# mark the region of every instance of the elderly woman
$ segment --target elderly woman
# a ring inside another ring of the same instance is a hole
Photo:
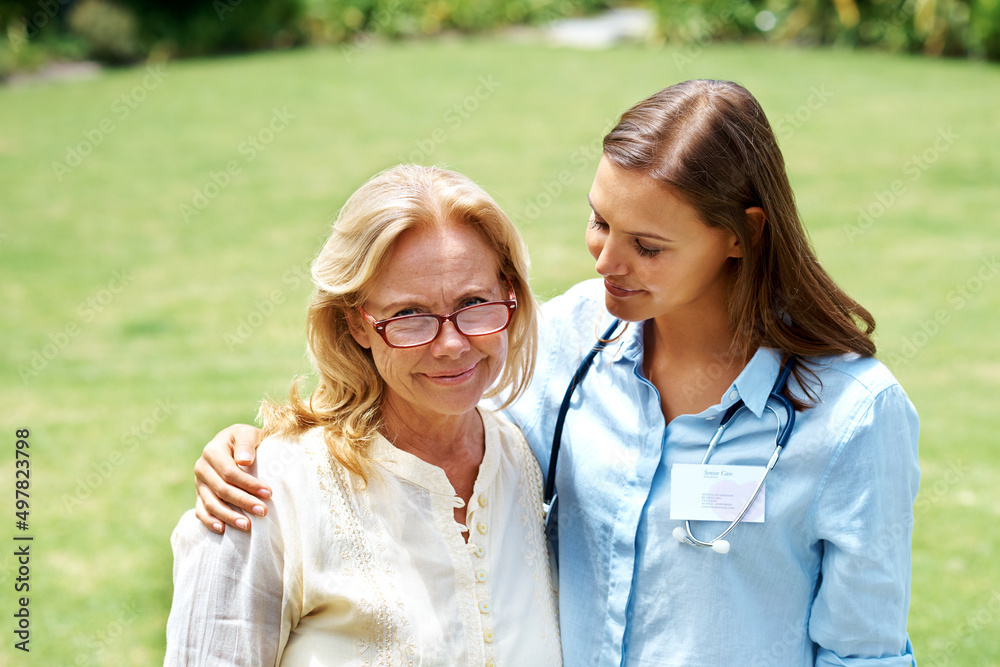
[[[319,383],[308,399],[301,399],[296,382],[285,405],[265,403],[260,416],[265,436],[253,472],[274,490],[265,518],[254,517],[252,532],[208,533],[189,511],[173,534],[175,592],[167,630],[167,664],[309,665],[560,665],[559,634],[542,521],[540,470],[519,429],[477,405],[485,395],[517,396],[530,379],[534,356],[536,305],[527,287],[527,252],[512,222],[483,190],[459,174],[435,168],[400,166],[373,177],[347,201],[312,269],[316,289],[308,310],[308,347]]]

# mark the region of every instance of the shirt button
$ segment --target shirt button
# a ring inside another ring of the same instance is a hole
[[[734,390],[729,393],[729,399],[735,401],[738,397],[738,391]]]
[[[481,583],[486,581],[487,577],[486,571],[482,569],[478,569],[475,574],[476,580]]]
[[[482,558],[485,556],[485,548],[481,545],[476,545],[475,549],[475,553],[477,557]]]
[[[477,525],[477,529],[479,533],[485,535],[487,532],[487,526],[485,522],[480,521]]]
[[[478,502],[480,506],[481,507],[485,508],[487,505],[487,499],[485,495],[481,494],[480,494],[478,498]]]
[[[486,614],[490,612],[489,602],[484,600],[479,602],[479,608],[482,614]]]
[[[490,629],[485,629],[483,633],[483,637],[485,642],[489,644],[493,642],[494,636],[494,632]]]

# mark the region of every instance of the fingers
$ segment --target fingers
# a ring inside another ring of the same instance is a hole
[[[197,518],[210,530],[219,534],[224,534],[224,523],[215,517],[210,515],[206,510],[200,496],[196,496],[196,502],[195,513]]]
[[[246,466],[252,465],[255,459],[256,449],[259,445],[261,441],[260,434],[260,430],[248,425],[235,425],[227,429],[231,431],[230,437],[233,443],[234,459],[239,465]]]
[[[209,529],[221,534],[226,524],[245,531],[251,528],[246,514],[238,510],[264,517],[268,511],[262,500],[271,497],[271,489],[235,464],[233,456],[238,440],[245,460],[247,452],[251,463],[255,457],[255,451],[260,439],[258,429],[245,425],[236,425],[228,428],[218,434],[205,447],[194,468],[197,494],[196,517]]]
[[[209,484],[214,492],[227,502],[231,502],[251,512],[252,508],[248,503],[247,494],[251,494],[265,500],[271,497],[271,490],[267,485],[248,473],[237,465],[250,465],[255,458],[256,448],[259,443],[259,429],[244,425],[232,426],[221,432],[206,445],[195,469],[196,479]],[[241,446],[244,460],[250,459],[248,464],[233,459],[236,446]],[[226,489],[225,484],[237,487],[236,489]],[[246,493],[235,493],[240,490]]]
[[[229,483],[208,464],[203,457],[195,463],[196,488],[205,518],[198,516],[209,529],[215,529],[212,525],[219,521],[244,531],[250,529],[250,523],[245,514],[239,510],[259,516],[265,516],[267,512],[265,504],[258,498]],[[253,477],[242,471],[230,461],[229,465],[236,470],[236,474],[241,475],[253,481]]]

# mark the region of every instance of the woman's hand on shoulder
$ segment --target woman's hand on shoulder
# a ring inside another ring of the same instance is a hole
[[[197,493],[196,516],[207,528],[217,533],[223,533],[225,524],[246,531],[250,529],[250,523],[245,514],[235,510],[226,503],[259,516],[266,516],[267,506],[261,501],[271,498],[271,489],[256,478],[241,469],[239,465],[248,466],[254,462],[257,448],[261,441],[259,429],[248,425],[238,424],[229,427],[220,432],[204,447],[203,452],[194,467]]]

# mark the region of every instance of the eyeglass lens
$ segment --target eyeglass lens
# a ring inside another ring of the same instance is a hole
[[[451,319],[461,334],[473,336],[497,333],[505,328],[508,322],[510,309],[506,304],[487,303],[468,307],[454,313]],[[393,345],[415,346],[431,342],[437,336],[442,323],[438,318],[431,315],[422,316],[418,315],[385,323],[385,337]]]

